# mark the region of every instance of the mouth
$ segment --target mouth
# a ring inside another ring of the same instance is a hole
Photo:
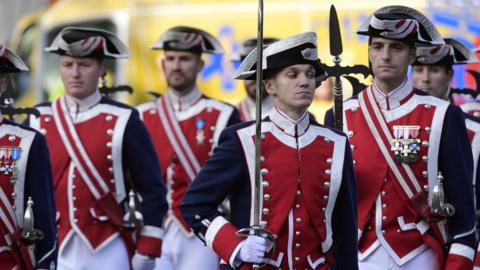
[[[80,87],[84,84],[81,82],[70,82],[68,85],[71,87]]]

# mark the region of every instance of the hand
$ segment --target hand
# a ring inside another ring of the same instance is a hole
[[[132,266],[133,270],[153,270],[155,267],[155,258],[144,255],[140,253],[135,253],[135,254],[132,259]]]
[[[243,244],[237,255],[238,259],[243,262],[254,263],[259,264],[263,262],[263,259],[268,248],[268,241],[264,238],[254,235],[250,235],[241,243]]]

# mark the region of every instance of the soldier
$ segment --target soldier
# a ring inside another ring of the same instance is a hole
[[[255,102],[256,98],[256,80],[244,80],[244,85],[246,92],[247,96],[238,104],[238,107],[242,121],[248,121],[255,120],[256,116]],[[243,61],[246,57],[257,45],[257,39],[248,39],[242,43],[239,55],[239,59],[235,60]],[[261,96],[262,94],[262,115],[266,115],[272,109],[273,105],[273,100],[271,96],[262,88]],[[264,44],[267,45],[279,40],[272,38],[264,38]]]
[[[218,256],[204,245],[200,240],[196,238],[187,224],[181,216],[179,208],[184,193],[211,154],[212,149],[217,145],[219,134],[225,127],[240,122],[238,112],[234,107],[206,97],[202,94],[196,84],[196,79],[205,64],[201,57],[202,53],[222,53],[223,49],[218,41],[210,34],[199,29],[179,26],[170,29],[161,36],[152,49],[157,50],[163,50],[164,54],[161,62],[168,87],[166,94],[154,101],[145,103],[138,107],[142,118],[153,139],[156,150],[160,158],[160,164],[165,169],[163,177],[168,189],[169,210],[165,222],[165,230],[164,245],[161,258],[156,261],[156,269],[186,269],[209,270],[218,268],[219,263]]]
[[[413,64],[412,75],[412,80],[415,87],[423,90],[431,95],[445,100],[450,102],[449,94],[450,86],[453,76],[453,65],[478,63],[479,61],[475,54],[471,53],[469,49],[462,43],[455,39],[449,38],[445,38],[446,45],[418,47],[417,52],[416,60]],[[473,182],[476,207],[478,207],[479,189],[477,182],[480,178],[480,170],[478,166],[480,157],[480,120],[468,114],[465,114],[465,122],[472,150],[474,163],[473,170],[474,177]],[[475,261],[475,266],[480,267],[480,245],[478,246]]]
[[[357,269],[355,189],[350,147],[346,136],[317,124],[306,112],[313,98],[315,86],[315,77],[324,73],[317,57],[317,36],[312,31],[274,42],[264,50],[263,55],[267,63],[262,64],[266,90],[273,98],[275,106],[262,122],[261,171],[263,188],[259,191],[263,194],[261,225],[276,236],[275,246],[272,250],[270,240],[253,234],[245,238],[235,234],[238,229],[249,227],[252,220],[254,198],[252,194],[254,187],[255,123],[249,122],[227,128],[222,132],[219,143],[213,154],[187,191],[181,206],[182,214],[197,235],[232,268],[251,269],[250,263],[266,263],[265,269]],[[255,80],[256,56],[255,50],[244,61],[237,72],[236,79]],[[216,206],[230,196],[231,219],[227,220],[219,214]]]
[[[55,218],[55,209],[50,162],[47,146],[44,136],[32,129],[5,119],[0,114],[0,235],[0,269],[55,269],[57,251]],[[24,62],[7,48],[0,44],[0,95],[3,102],[7,90],[10,86],[9,74],[29,70]]]
[[[60,248],[58,261],[59,269],[130,269],[131,262],[133,269],[154,269],[154,257],[160,255],[162,231],[162,217],[167,209],[166,190],[161,180],[161,172],[151,139],[135,109],[101,96],[98,90],[99,79],[105,74],[104,58],[128,58],[128,51],[124,44],[112,33],[97,29],[67,27],[61,30],[46,51],[59,55],[60,74],[65,87],[65,94],[54,102],[42,104],[37,107],[41,114],[39,118],[31,117],[30,124],[45,134],[51,154],[57,209],[57,225]],[[125,215],[124,206],[128,212]],[[136,235],[132,234],[136,228]]]
[[[435,28],[427,18],[412,8],[398,6],[388,6],[375,11],[358,30],[357,34],[369,36],[369,58],[374,76],[373,84],[343,104],[344,130],[350,138],[353,154],[357,182],[359,189],[358,212],[359,246],[359,269],[472,269],[475,241],[474,208],[472,186],[472,162],[463,113],[458,107],[414,89],[407,75],[408,66],[414,62],[416,53],[415,43],[440,44],[444,42]],[[326,123],[333,124],[333,115],[331,110],[326,116]]]

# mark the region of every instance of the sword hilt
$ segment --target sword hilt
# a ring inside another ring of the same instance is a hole
[[[261,226],[257,225],[252,225],[252,226],[238,230],[236,233],[237,236],[243,237],[247,237],[251,235],[261,236],[259,237],[266,238],[271,244],[271,246],[267,247],[267,253],[271,251],[273,257],[276,248],[275,241],[277,237],[277,236],[273,234],[265,228]],[[261,264],[253,264],[252,267],[253,270],[258,270],[266,265],[267,264],[263,263]]]

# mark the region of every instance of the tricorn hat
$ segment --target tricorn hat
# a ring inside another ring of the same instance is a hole
[[[413,65],[445,65],[449,66],[457,64],[467,64],[478,63],[479,60],[473,51],[472,51],[464,44],[458,40],[453,38],[445,38],[444,40],[446,44],[442,45],[424,46],[417,46],[417,52],[416,59]]]
[[[266,72],[287,67],[292,65],[301,64],[310,64],[314,66],[317,76],[327,75],[321,67],[317,52],[317,36],[315,32],[307,32],[280,40],[269,45],[263,49],[262,72]],[[256,78],[257,49],[256,48],[248,54],[234,74],[234,79],[255,80]]]
[[[170,29],[165,32],[153,46],[149,47],[154,50],[164,50],[187,51],[200,54],[202,53],[221,54],[224,52],[223,48],[219,41],[212,35],[202,30],[196,28],[183,26],[178,26]]]
[[[127,46],[113,33],[104,30],[91,28],[64,27],[57,35],[50,46],[45,49],[48,52],[63,55],[68,55],[74,57],[79,57],[108,58],[126,58],[130,57]]]
[[[357,34],[362,35],[407,41],[415,43],[438,44],[442,44],[444,43],[438,31],[429,19],[421,13],[414,9],[403,6],[387,6],[377,10],[367,18],[357,31]]]
[[[29,70],[27,66],[21,59],[21,58],[16,55],[7,48],[4,45],[0,44],[0,73],[15,73],[23,71],[27,71]]]

